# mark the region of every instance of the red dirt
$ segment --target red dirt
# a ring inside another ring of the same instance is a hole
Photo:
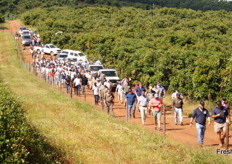
[[[176,125],[174,125],[174,121],[173,112],[169,110],[168,112],[167,110],[166,129],[167,127],[166,136],[170,139],[176,141],[185,145],[190,145],[196,148],[198,148],[197,139],[196,129],[194,124],[191,128],[189,125],[190,118],[184,117],[184,126]],[[219,147],[218,143],[219,144],[216,133],[214,133],[213,128],[213,119],[210,126],[207,125],[207,128],[204,141],[204,146],[212,148],[210,149],[215,150]],[[160,131],[154,130],[154,121],[150,114],[146,121],[146,125],[141,125],[141,121],[140,114],[137,109],[136,114],[136,118],[130,120],[129,122],[133,124],[138,124],[151,131],[155,133],[163,134],[162,133],[164,132]],[[115,118],[125,121],[126,121],[126,112],[125,107],[121,104],[118,103],[117,99],[116,97],[116,102],[114,106]],[[19,26],[21,26],[21,22],[17,20],[13,20],[15,21],[9,21],[9,27],[8,31],[14,34],[17,32]],[[26,63],[28,63],[32,61],[29,51],[27,46],[25,53],[24,51],[22,55],[23,56]],[[94,106],[94,99],[92,95],[92,92],[88,91],[87,97],[86,101]],[[84,97],[82,95],[81,97],[73,96],[74,99],[78,99],[79,100],[84,101]],[[230,150],[232,146],[232,141],[230,138]],[[65,94],[66,94],[64,88],[60,91]],[[95,107],[99,109],[100,110],[101,110],[101,106],[100,105]],[[230,134],[232,134],[232,131],[230,131]],[[48,57],[50,56],[45,56]]]

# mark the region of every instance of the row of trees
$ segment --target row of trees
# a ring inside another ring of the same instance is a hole
[[[151,85],[160,80],[169,91],[178,88],[192,99],[214,99],[220,96],[225,96],[232,99],[232,80],[231,75],[232,67],[231,44],[232,40],[231,35],[232,34],[231,25],[232,13],[224,11],[210,11],[206,12],[183,9],[164,8],[152,10],[145,10],[133,8],[123,8],[109,7],[105,8],[97,7],[91,7],[80,9],[52,7],[45,9],[40,8],[25,12],[21,17],[25,24],[36,27],[42,38],[45,43],[53,43],[62,48],[67,48],[81,50],[85,52],[91,60],[100,59],[106,66],[117,68],[121,77],[129,76],[136,80],[141,80],[147,85]],[[62,31],[63,35],[54,35],[58,31]]]

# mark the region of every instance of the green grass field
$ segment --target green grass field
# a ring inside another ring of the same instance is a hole
[[[0,75],[6,85],[18,96],[18,100],[22,103],[23,108],[26,112],[26,116],[29,123],[36,127],[36,128],[49,144],[61,151],[67,160],[73,163],[212,163],[217,161],[219,163],[230,163],[232,159],[228,159],[224,156],[218,155],[207,148],[199,149],[195,149],[178,144],[165,139],[161,136],[150,132],[139,126],[128,124],[113,118],[102,112],[97,110],[92,106],[84,102],[78,102],[71,99],[62,94],[58,91],[53,89],[46,83],[36,77],[31,73],[22,68],[16,54],[17,50],[13,38],[10,34],[0,32]]]

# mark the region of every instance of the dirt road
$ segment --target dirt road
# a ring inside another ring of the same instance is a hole
[[[190,145],[194,147],[198,147],[197,141],[197,137],[195,125],[191,127],[189,126],[189,122],[190,118],[184,117],[184,126],[176,125],[174,125],[174,121],[173,112],[169,110],[168,112],[167,110],[166,129],[167,127],[166,136],[169,138],[185,145]],[[207,126],[207,128],[204,141],[205,141],[204,145],[211,148],[213,150],[220,147],[217,145],[219,144],[216,133],[213,132],[213,119],[210,126]],[[153,132],[161,134],[163,133],[162,131],[158,131],[154,129],[154,121],[150,114],[146,121],[146,125],[141,125],[141,119],[140,114],[137,110],[136,113],[136,118],[130,120],[129,123],[136,124],[143,126],[149,130]],[[126,112],[125,107],[121,104],[118,103],[117,99],[116,97],[116,102],[114,106],[115,117],[118,119],[126,121]],[[7,31],[12,33],[13,34],[17,33],[18,28],[21,24],[20,21],[16,20],[14,21],[9,21],[9,28]],[[22,56],[23,56],[26,63],[31,62],[32,59],[29,52],[29,48],[28,46],[24,52],[23,52]],[[86,99],[86,101],[91,104],[94,105],[94,99],[92,94],[89,90]],[[84,101],[84,97],[82,95],[81,97],[73,96],[74,99],[78,99],[79,100]],[[232,149],[232,140],[230,137],[230,149]],[[100,105],[95,107],[99,109],[100,110],[102,110]],[[65,94],[65,89],[61,89],[61,93],[62,92]],[[46,57],[51,57],[47,55]],[[232,134],[232,132],[229,133]]]

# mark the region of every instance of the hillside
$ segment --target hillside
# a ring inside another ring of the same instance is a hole
[[[32,4],[31,1],[27,0],[0,0],[0,14],[4,14],[7,18],[12,18],[16,14],[20,13],[29,9],[32,9],[36,7],[40,7],[45,8],[55,6],[68,6],[76,8],[82,8],[88,6],[107,6],[124,7],[128,6],[145,9],[151,9],[163,7],[185,8],[189,9],[205,11],[212,10],[224,10],[231,11],[232,9],[232,4],[230,1],[206,0],[151,0],[41,0],[43,1],[37,0],[33,0]]]
[[[150,132],[139,126],[131,125],[108,116],[104,113],[95,109],[90,105],[80,101],[75,101],[70,99],[51,87],[42,80],[40,80],[31,73],[22,68],[16,54],[15,44],[10,34],[0,32],[0,45],[1,49],[0,58],[1,56],[0,74],[5,84],[18,96],[24,110],[28,122],[35,127],[51,146],[59,150],[70,163],[158,163],[163,163],[164,161],[168,163],[211,163],[211,161],[220,161],[220,163],[227,163],[230,161],[226,157],[217,155],[208,148],[199,149],[195,150],[186,146],[185,147],[165,139],[161,136]]]
[[[224,11],[211,11],[205,12],[182,9],[166,8],[156,9],[153,11],[131,8],[99,7],[89,7],[81,9],[74,9],[66,7],[53,7],[45,9],[40,8],[25,12],[21,17],[24,23],[37,29],[45,43],[53,43],[62,48],[67,48],[81,50],[85,52],[91,60],[100,59],[106,66],[116,68],[119,72],[121,78],[127,76],[131,77],[134,81],[138,80],[142,81],[145,85],[153,85],[158,81],[162,82],[167,90],[173,90],[177,88],[189,98],[197,100],[202,99],[214,100],[224,96],[230,100],[232,99],[231,54],[231,25],[232,13]],[[54,35],[58,31],[62,31],[63,35]]]

